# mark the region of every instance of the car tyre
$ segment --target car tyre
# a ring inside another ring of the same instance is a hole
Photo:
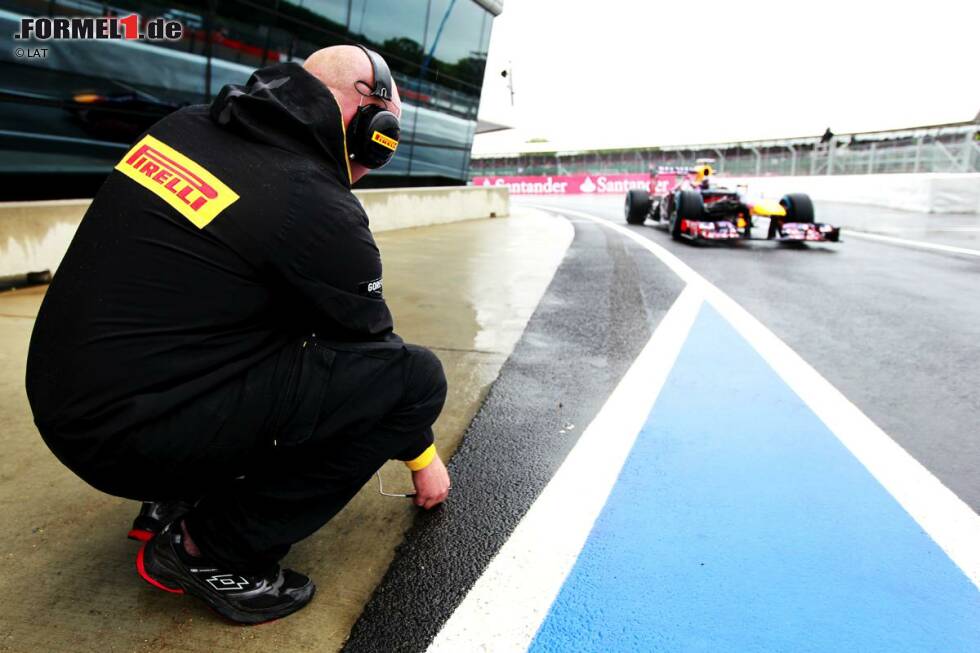
[[[675,196],[674,209],[670,214],[670,221],[669,228],[671,236],[676,240],[680,240],[682,236],[681,229],[681,220],[702,220],[704,216],[704,205],[703,198],[700,193],[696,191],[685,190],[680,192]]]
[[[686,220],[699,221],[704,218],[704,203],[702,195],[698,191],[684,190],[679,193],[676,212],[680,220]]]
[[[779,204],[785,209],[786,213],[784,221],[790,223],[813,223],[815,216],[814,208],[811,198],[806,194],[800,193],[784,195]]]
[[[677,211],[672,211],[670,217],[668,224],[668,230],[671,236],[675,240],[681,240],[681,236],[679,219],[677,217]]]
[[[626,196],[624,209],[626,222],[632,225],[642,225],[646,219],[651,207],[651,200],[648,192],[641,190],[629,190]]]

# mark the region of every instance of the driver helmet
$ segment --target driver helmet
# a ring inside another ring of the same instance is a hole
[[[709,177],[714,174],[713,168],[707,164],[702,164],[695,167],[693,170],[695,177],[694,181],[696,185],[706,188],[709,186]]]

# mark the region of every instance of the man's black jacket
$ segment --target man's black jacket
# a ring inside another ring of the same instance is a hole
[[[381,260],[363,208],[352,192],[341,111],[330,91],[296,64],[281,64],[255,72],[245,87],[227,86],[212,104],[184,108],[159,122],[122,158],[90,206],[45,297],[32,336],[27,369],[27,390],[39,429],[68,437],[99,432],[109,436],[141,425],[231,379],[295,338],[313,332],[327,341],[398,340],[392,332],[392,317],[381,295]]]

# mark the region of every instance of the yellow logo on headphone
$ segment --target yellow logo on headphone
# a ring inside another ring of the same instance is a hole
[[[398,145],[398,141],[387,136],[386,136],[378,131],[375,131],[372,136],[371,140],[393,151],[395,151]]]

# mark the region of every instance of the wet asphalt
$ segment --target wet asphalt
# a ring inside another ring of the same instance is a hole
[[[508,360],[450,464],[454,487],[450,503],[432,514],[420,514],[386,576],[351,633],[345,651],[424,651],[555,471],[681,290],[681,282],[649,253],[625,239],[586,220],[569,216],[576,229],[575,239],[514,352]],[[756,316],[973,509],[980,510],[980,370],[977,364],[980,341],[980,258],[921,250],[852,238],[836,245],[783,246],[767,242],[740,243],[734,247],[712,247],[673,242],[665,231],[649,224],[630,228],[671,251]],[[523,203],[585,212],[623,225],[620,198],[531,199]],[[860,208],[848,207],[847,212],[830,206],[818,207],[820,220],[847,224],[864,215]],[[908,214],[920,224],[932,216]]]
[[[665,229],[649,224],[630,228],[671,251],[742,305],[796,351],[927,469],[976,511],[980,512],[980,279],[980,258],[844,237],[845,243],[793,246],[763,241],[739,243],[735,246],[706,246],[672,241]],[[923,225],[946,225],[956,217],[885,210],[859,206],[817,203],[818,220],[917,240],[928,231]],[[599,197],[528,202],[575,209],[625,225],[620,198]],[[946,243],[969,248],[975,243],[969,231]]]
[[[454,490],[449,501],[437,511],[419,514],[385,577],[353,629],[344,651],[420,651],[426,648],[557,469],[682,289],[682,282],[649,253],[627,239],[587,220],[572,219],[576,236],[551,283],[449,465]]]

